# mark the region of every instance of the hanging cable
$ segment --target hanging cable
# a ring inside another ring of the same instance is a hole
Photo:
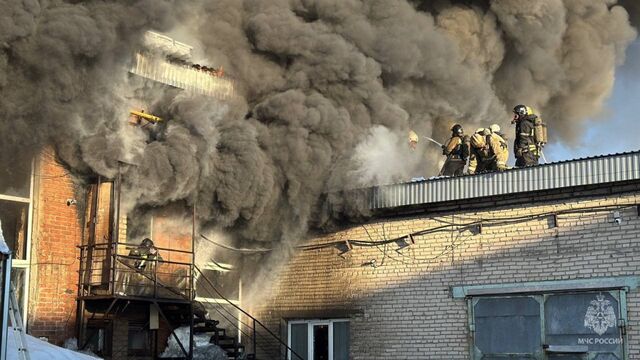
[[[238,252],[245,253],[267,253],[273,250],[271,249],[252,249],[240,248],[236,248],[216,242],[208,238],[202,234],[200,234],[200,237],[204,239],[206,241],[212,244],[225,249]]]
[[[369,240],[346,239],[316,244],[301,245],[294,247],[303,251],[309,251],[325,249],[341,245],[348,241],[350,245],[364,247],[377,247],[400,241],[409,237],[416,237],[446,231],[451,231],[455,228],[462,229],[468,229],[481,224],[486,227],[505,225],[541,219],[548,216],[595,213],[616,210],[621,210],[629,208],[635,208],[636,204],[617,204],[615,205],[606,205],[586,207],[578,209],[555,210],[533,214],[516,216],[494,217],[486,218],[482,217],[478,218],[460,216],[461,218],[474,219],[473,221],[458,223],[442,220],[435,218],[429,218],[445,224],[436,227],[420,230],[397,237],[377,241],[373,239],[371,235],[365,227]],[[251,254],[267,253],[273,250],[268,248],[250,249],[246,249],[236,248],[215,242],[200,234],[203,239],[215,245],[225,249],[242,253]]]

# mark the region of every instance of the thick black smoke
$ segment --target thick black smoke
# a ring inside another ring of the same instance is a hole
[[[0,120],[2,177],[9,178],[22,153],[26,156],[51,143],[73,173],[95,172],[108,177],[122,171],[125,181],[124,202],[127,208],[161,206],[175,202],[197,203],[203,226],[219,227],[241,239],[292,245],[311,228],[362,212],[357,205],[339,194],[341,190],[432,173],[438,153],[424,146],[416,153],[407,150],[406,133],[410,127],[427,136],[445,137],[452,122],[460,122],[470,129],[496,122],[507,128],[511,108],[521,102],[537,108],[548,121],[555,141],[575,142],[586,118],[598,113],[612,88],[616,67],[624,61],[625,48],[637,37],[626,9],[637,22],[638,7],[632,0],[616,6],[616,0],[465,1],[311,0],[127,1],[33,1],[3,0],[0,6]],[[125,69],[145,30],[162,30],[198,47],[203,62],[224,68],[236,83],[236,96],[226,102],[176,91],[163,92],[128,78]],[[125,118],[131,102],[142,100],[167,120],[164,126],[151,131],[127,127]]]
[[[20,167],[29,166],[30,158],[45,145],[53,144],[72,169],[83,171],[92,170],[105,174],[113,174],[114,161],[110,155],[118,151],[121,141],[117,134],[129,109],[121,92],[126,80],[125,66],[142,35],[149,27],[168,28],[171,8],[168,1],[145,0],[126,2],[87,1],[83,2],[20,0],[1,0],[0,5],[0,181],[4,188],[11,186],[11,179]],[[98,150],[103,156],[101,162],[90,162],[86,160]],[[87,147],[90,142],[96,146]]]

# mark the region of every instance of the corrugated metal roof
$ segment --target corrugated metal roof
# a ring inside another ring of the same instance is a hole
[[[369,196],[369,209],[381,209],[486,197],[588,185],[600,184],[640,179],[640,151],[630,152],[564,161],[524,168],[511,169],[507,171],[456,177],[438,178],[417,182],[379,186],[371,189]]]

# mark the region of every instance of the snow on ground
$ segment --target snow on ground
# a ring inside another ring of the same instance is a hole
[[[206,334],[194,334],[194,349],[193,360],[227,360],[228,358],[224,350],[217,346],[209,343],[210,335]],[[160,357],[178,357],[185,356],[172,334],[169,339],[167,347]],[[175,332],[180,341],[188,352],[189,336],[189,327],[180,327],[175,330]]]
[[[95,360],[98,358],[81,353],[59,347],[29,335],[25,335],[27,343],[27,347],[31,360]],[[14,339],[14,331],[9,327],[7,346],[7,360],[14,360],[18,359],[18,352],[16,343]]]

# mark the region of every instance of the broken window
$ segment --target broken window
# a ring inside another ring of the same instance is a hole
[[[23,260],[27,260],[27,239],[29,203],[4,200],[0,200],[0,221],[2,225],[2,233],[9,248],[12,252],[14,259]]]
[[[0,170],[0,230],[13,256],[11,280],[16,289],[16,293],[23,317],[24,326],[26,326],[26,312],[28,293],[30,238],[32,194],[32,161],[24,158],[29,156],[25,154],[17,155],[16,166],[8,167]]]
[[[31,170],[30,162],[26,162],[26,166],[20,166],[1,168],[0,171],[0,194],[16,197],[26,198],[30,198]]]

